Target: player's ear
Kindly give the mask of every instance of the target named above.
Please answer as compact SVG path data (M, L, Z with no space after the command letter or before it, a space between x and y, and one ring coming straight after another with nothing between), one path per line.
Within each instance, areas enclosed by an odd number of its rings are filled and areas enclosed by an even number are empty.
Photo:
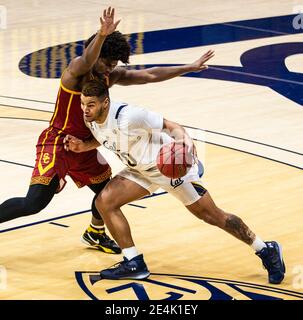
M109 107L109 103L110 103L109 97L106 97L104 101L107 108Z

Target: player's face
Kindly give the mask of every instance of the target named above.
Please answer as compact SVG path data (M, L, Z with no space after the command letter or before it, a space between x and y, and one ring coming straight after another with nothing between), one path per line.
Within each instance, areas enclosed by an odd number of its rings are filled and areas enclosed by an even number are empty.
M114 69L117 66L118 62L117 60L112 60L103 58L99 58L96 63L95 66L95 68L98 73L102 73L106 76L110 76L109 75Z
M108 106L109 102L109 101L108 97L103 98L101 99L97 97L87 97L82 94L81 95L81 107L83 111L85 121L89 122L101 120L104 115L104 113Z

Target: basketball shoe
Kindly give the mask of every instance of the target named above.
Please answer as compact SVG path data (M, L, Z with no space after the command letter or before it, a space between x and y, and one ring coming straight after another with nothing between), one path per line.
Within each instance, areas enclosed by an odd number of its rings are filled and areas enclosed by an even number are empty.
M272 241L268 241L270 242L265 242L266 246L265 248L258 252L256 252L256 255L260 257L262 261L263 265L268 272L268 275L269 283L276 284L280 284L284 278L285 270L286 272L285 266L282 255L282 249L278 242Z
M125 279L130 279L139 280L146 279L150 274L150 273L145 263L143 257L143 253L129 260L125 256L123 261L107 269L102 270L100 273L101 278L106 279L118 280Z
M111 254L120 254L121 250L117 244L112 240L110 238L106 233L104 227L100 229L93 228L92 226L89 226L84 233L81 238L81 241L85 244L89 246L97 249L103 252Z

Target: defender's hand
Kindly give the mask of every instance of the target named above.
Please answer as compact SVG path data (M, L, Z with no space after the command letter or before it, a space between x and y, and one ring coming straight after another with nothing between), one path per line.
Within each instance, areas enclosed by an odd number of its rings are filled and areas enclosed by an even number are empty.
M214 50L210 50L203 55L197 60L191 64L193 71L196 72L202 71L208 68L208 66L204 64L207 62L207 61L214 57L215 53Z
M101 26L100 31L101 35L105 36L109 35L115 31L117 27L121 20L119 20L116 22L114 22L115 8L111 9L111 7L109 7L106 11L106 8L103 12L103 19L101 16L100 19Z
M71 151L76 153L85 152L85 143L81 140L71 135L66 135L63 141L65 151Z

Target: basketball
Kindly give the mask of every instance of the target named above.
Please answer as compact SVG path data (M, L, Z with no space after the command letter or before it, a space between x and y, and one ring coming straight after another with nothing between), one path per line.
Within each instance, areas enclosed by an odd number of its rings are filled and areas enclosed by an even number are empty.
M183 144L172 142L172 143L162 146L158 153L157 160L157 166L161 173L167 177L174 179L180 178L186 175L187 171L192 165L192 156L189 152L187 146Z

